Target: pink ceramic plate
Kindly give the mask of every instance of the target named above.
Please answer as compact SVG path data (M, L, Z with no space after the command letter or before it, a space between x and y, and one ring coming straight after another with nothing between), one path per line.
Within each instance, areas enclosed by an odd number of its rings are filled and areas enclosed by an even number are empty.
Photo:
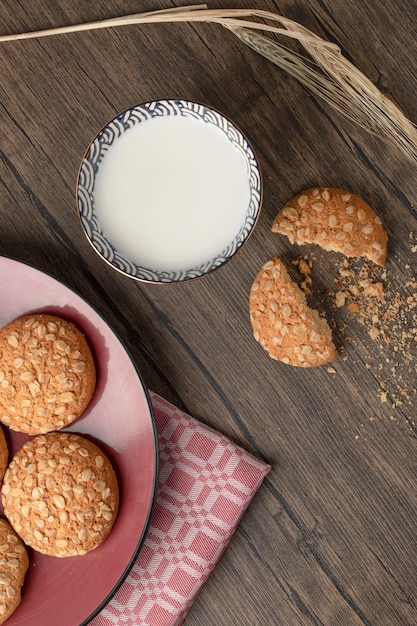
M114 464L119 480L121 495L120 510L115 524L108 538L95 550L84 556L61 559L30 551L30 565L26 577L21 605L9 619L6 626L35 626L77 626L87 624L108 601L122 582L137 554L143 540L154 501L157 476L157 444L155 424L150 400L139 374L122 344L99 314L71 290L55 279L34 268L11 259L0 257L0 326L23 314L36 311L56 314L71 320L83 330L89 341L96 359L98 377L96 392L88 409L68 430L85 435L100 445ZM5 429L12 456L29 437Z

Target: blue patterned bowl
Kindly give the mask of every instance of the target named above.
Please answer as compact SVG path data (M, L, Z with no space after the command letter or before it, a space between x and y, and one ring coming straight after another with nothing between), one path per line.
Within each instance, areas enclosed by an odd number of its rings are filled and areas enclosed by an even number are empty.
M169 99L153 101L130 108L116 117L101 130L90 144L82 160L78 175L76 192L78 212L85 235L95 251L112 267L130 278L151 283L169 283L182 282L201 277L222 266L243 246L253 230L260 214L262 198L262 180L259 166L252 147L239 129L230 121L216 111L203 105L190 101ZM114 240L103 226L96 183L101 174L109 171L103 169L105 160L119 140L130 133L129 138L134 137L131 130L156 118L164 118L168 116L178 116L204 124L204 129L212 128L225 139L241 161L245 187L245 201L242 210L242 221L227 243L218 252L185 267L161 266L140 258L140 248L137 255L126 252L118 239ZM123 220L123 212L120 206L113 211L114 220ZM140 141L137 146L138 154L141 149ZM213 180L211 184L215 185L217 180Z

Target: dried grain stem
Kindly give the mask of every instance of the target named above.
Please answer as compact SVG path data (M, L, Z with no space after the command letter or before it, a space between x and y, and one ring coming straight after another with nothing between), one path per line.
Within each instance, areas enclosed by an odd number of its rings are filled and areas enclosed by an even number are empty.
M344 57L336 44L324 40L298 23L272 12L252 9L208 9L206 4L201 4L136 14L88 23L17 34L0 36L0 43L97 29L139 24L182 22L205 22L221 24L247 45L291 75L312 92L322 98L336 110L368 131L380 137L387 137L395 143L413 160L417 160L417 128L390 99L384 96L374 84L357 68ZM308 55L297 54L278 42L273 36L282 36L298 41Z

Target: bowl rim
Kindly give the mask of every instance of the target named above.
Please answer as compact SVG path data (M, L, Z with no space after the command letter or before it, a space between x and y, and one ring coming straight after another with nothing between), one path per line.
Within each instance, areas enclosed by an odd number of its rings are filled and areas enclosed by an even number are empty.
M261 213L263 204L263 178L259 159L253 146L243 131L226 115L214 107L199 101L182 98L166 97L168 98L158 98L131 105L108 120L93 136L83 154L78 168L75 189L75 200L77 213L84 236L97 255L113 269L125 276L142 283L167 285L188 282L203 278L219 269L236 256L246 244L255 229ZM235 130L245 145L245 152L249 153L250 167L247 175L250 180L252 172L256 172L258 183L255 191L250 183L250 203L255 202L255 212L249 227L244 225L238 235L247 229L242 240L231 253L225 255L221 254L195 267L180 271L158 270L147 268L131 261L121 253L116 250L100 229L91 233L98 233L112 252L128 265L136 269L136 273L132 273L114 263L112 259L107 257L94 242L85 225L81 208L80 193L80 180L85 163L90 163L88 157L93 146L111 125L125 117L131 112L142 109L151 110L161 104L175 105L182 107L195 107L212 114L226 122L228 126ZM92 178L89 198L91 202L95 172ZM143 275L138 275L138 271L148 272L149 276ZM253 193L257 193L257 200L253 200ZM91 204L91 213L93 217L93 208ZM135 124L140 123L138 119ZM126 131L125 127L122 132ZM179 275L174 278L175 274ZM233 240L229 245L233 244Z

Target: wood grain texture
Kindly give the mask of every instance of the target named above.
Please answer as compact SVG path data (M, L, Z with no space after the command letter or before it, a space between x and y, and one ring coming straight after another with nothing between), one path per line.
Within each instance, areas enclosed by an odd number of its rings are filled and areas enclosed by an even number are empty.
M393 328L390 343L370 339L368 325L332 302L341 261L339 255L294 247L269 229L277 210L296 193L315 184L345 188L363 197L380 215L390 236L386 283L389 293L412 297L416 288L407 285L416 271L416 167L389 143L371 136L337 114L267 60L256 54L219 26L211 24L170 24L126 27L6 44L0 46L0 190L0 253L29 262L68 284L96 307L123 338L149 387L273 465L272 469L187 618L186 626L307 626L412 626L417 624L417 552L415 524L417 517L416 393L415 389L417 342L407 341L407 360L400 334L415 327L414 311L401 307L401 327ZM265 187L262 215L251 240L229 264L201 281L166 287L142 285L125 278L100 261L84 237L75 211L75 185L79 162L90 140L115 114L135 104L163 96L196 99L225 113L248 135L260 159ZM342 52L415 122L417 118L417 45L415 35L415 1L343 2L338 0L282 1L217 0L210 7L256 7L281 13L342 46ZM271 360L253 339L248 314L249 287L262 264L276 254L285 259L299 279L293 260L301 253L313 261L314 292L309 301L330 317L341 353L331 374L326 367L300 371ZM16 2L4 0L0 8L1 33L19 32L185 4L159 0L98 0L94 3Z

